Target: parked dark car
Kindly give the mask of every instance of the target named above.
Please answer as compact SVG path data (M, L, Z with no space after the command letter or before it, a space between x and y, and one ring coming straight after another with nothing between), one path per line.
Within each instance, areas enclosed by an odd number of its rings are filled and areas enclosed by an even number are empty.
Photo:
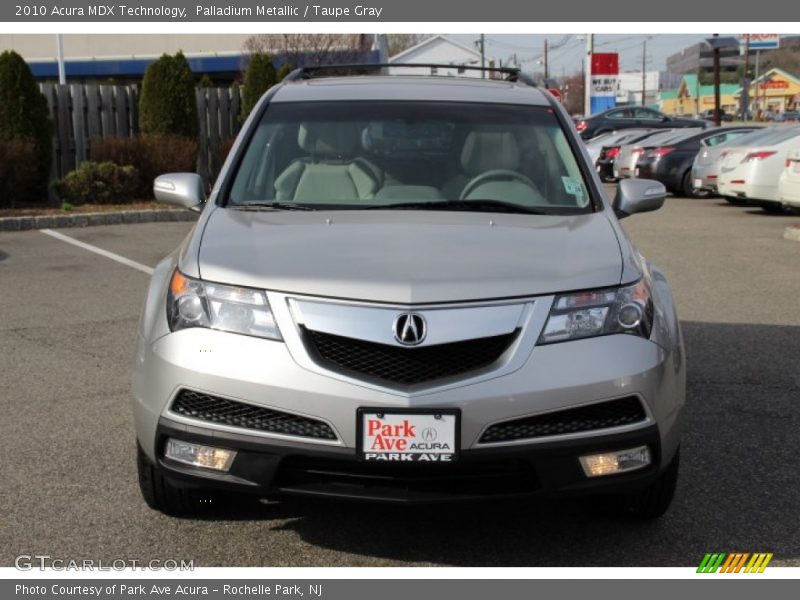
M622 145L636 143L645 139L657 133L663 132L665 130L659 129L644 131L634 131L628 136L616 137L607 144L602 145L598 158L595 163L596 169L602 181L608 183L612 183L619 180L614 174L614 162L621 149Z
M716 146L757 129L757 127L743 126L710 129L687 137L680 138L670 143L649 149L641 155L636 164L635 177L660 181L670 192L692 198L707 197L710 191L695 189L691 172L694 158L703 146Z
M796 111L788 111L781 113L777 114L774 119L775 122L795 122L800 121L800 112Z
M698 124L698 119L682 119L668 116L658 111L649 108L637 106L613 108L577 121L576 128L583 140L587 140L605 132L629 128L676 128L706 126Z

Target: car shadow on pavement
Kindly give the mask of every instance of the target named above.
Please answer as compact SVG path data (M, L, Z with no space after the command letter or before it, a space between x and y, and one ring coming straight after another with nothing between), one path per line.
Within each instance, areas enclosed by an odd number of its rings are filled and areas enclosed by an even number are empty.
M275 530L291 530L308 544L371 559L372 563L384 561L463 566L697 566L706 551L774 552L774 564L800 564L800 542L796 521L800 506L800 472L797 454L800 437L800 327L785 326L683 322L688 360L688 393L678 492L670 511L658 521L647 523L594 510L590 500L531 500L407 507L298 499L240 508L216 519L276 521Z

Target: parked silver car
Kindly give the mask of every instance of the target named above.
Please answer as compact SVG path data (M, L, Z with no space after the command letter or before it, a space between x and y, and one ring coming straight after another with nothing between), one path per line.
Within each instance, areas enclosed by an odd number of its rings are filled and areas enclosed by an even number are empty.
M627 140L635 138L650 131L662 131L640 128L607 132L589 140L585 141L591 164L595 164L599 157L603 147L623 144Z
M626 140L631 140L651 131L661 131L657 130L639 128L609 132L602 134L585 142L586 147L589 154L591 164L596 164L603 147L619 145L626 143Z
M748 145L752 143L758 143L774 134L775 129L769 128L762 128L729 140L719 145L703 146L696 156L692 168L692 179L695 188L716 194L721 160L731 148Z
M207 200L196 174L169 174L155 180L155 193L162 202L203 209L197 224L185 241L154 270L138 331L133 390L140 488L149 506L170 514L192 513L241 493L262 496L297 494L388 501L424 502L534 495L610 495L618 508L648 519L662 514L670 503L677 479L681 416L685 395L685 357L675 305L663 274L636 251L617 218L661 207L666 194L661 183L646 181L623 181L613 202L608 199L563 108L512 69L502 70L507 80L366 75L348 77L341 66L337 77L325 77L325 68L300 69L266 93L247 120Z

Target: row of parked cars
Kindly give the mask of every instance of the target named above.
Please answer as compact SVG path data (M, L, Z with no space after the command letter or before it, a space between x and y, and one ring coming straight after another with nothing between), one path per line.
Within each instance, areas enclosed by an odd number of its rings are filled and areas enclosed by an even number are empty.
M696 198L718 195L735 204L753 203L772 213L800 209L800 125L777 125L766 127L751 125L709 127L684 127L672 129L654 128L632 128L606 132L587 141L587 149L601 178L608 183L627 178L640 178L658 180L673 194Z

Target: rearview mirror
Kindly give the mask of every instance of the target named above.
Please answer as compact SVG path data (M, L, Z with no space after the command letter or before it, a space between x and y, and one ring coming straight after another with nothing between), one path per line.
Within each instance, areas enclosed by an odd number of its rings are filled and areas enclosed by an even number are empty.
M619 184L612 205L616 216L621 219L633 214L657 210L662 207L666 198L666 188L661 182L643 179L624 179Z
M163 203L188 209L197 212L201 212L205 197L204 187L201 177L195 173L170 173L157 177L154 181L153 189L156 200Z

